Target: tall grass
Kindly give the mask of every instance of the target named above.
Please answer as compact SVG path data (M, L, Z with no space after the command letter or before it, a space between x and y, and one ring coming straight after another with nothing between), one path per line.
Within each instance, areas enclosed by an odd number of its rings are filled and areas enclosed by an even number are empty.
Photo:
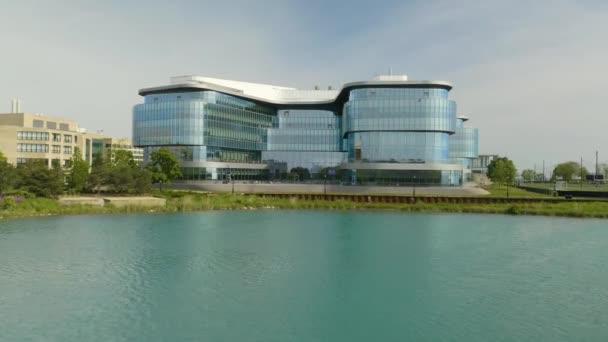
M55 200L42 198L28 199L19 203L13 208L0 211L0 218L10 218L61 215L141 213L152 212L182 212L216 210L289 209L350 210L386 210L408 212L422 212L475 213L521 215L534 215L608 218L608 202L597 201L581 202L535 203L523 203L519 204L507 203L392 203L356 202L345 200L330 201L322 200L306 200L294 198L284 199L272 197L263 197L255 195L208 194L191 192L168 191L157 195L167 199L167 204L163 207L154 208L133 206L123 207L104 206L100 207L85 205L62 206Z

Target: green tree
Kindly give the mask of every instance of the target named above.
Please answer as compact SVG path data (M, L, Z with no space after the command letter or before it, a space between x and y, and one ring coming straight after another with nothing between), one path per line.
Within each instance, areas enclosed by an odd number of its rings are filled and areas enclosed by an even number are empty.
M304 181L310 179L310 173L308 169L307 168L299 167L295 167L290 170L290 172L291 178L296 179L300 181Z
M102 188L108 183L108 179L110 172L111 165L105 160L101 154L94 154L93 161L87 184L90 191L94 191L101 192Z
M600 175L604 175L604 179L606 179L608 176L608 163L601 163L603 164L599 164L598 169L599 167L599 173Z
M15 170L13 166L9 163L4 155L0 151L0 194L4 193L4 192L13 187L15 180Z
M138 166L138 164L134 159L133 155L131 151L123 150L115 150L114 153L113 160L112 164L116 166L118 165L122 165L134 168Z
M511 160L506 157L499 157L492 161L488 166L488 170L487 174L490 179L494 182L500 184L513 184L515 177L517 171L514 164L512 160Z
M162 192L162 184L171 184L173 180L182 177L182 172L181 172L178 159L173 155L169 149L165 148L162 148L151 153L150 159L150 163L147 164L146 168L150 173L153 182L159 184L159 188Z
M62 168L58 162L53 162L53 167L49 169L46 160L29 160L25 163L21 164L17 167L17 181L16 186L41 197L55 197L63 192L65 185L64 173Z
M536 180L537 176L536 172L534 170L530 169L526 169L522 171L521 175L524 180L524 181L529 182Z
M149 190L151 183L150 175L147 170L142 170L138 164L134 159L132 152L124 150L116 150L114 154L112 163L108 167L105 183L108 189L114 192L123 193L143 193Z
M553 171L553 175L552 179L555 180L560 179L564 181L569 182L576 176L581 176L581 167L579 163L572 161L558 164ZM582 178L584 179L588 173L587 169L583 167L582 170Z
M67 179L68 188L71 192L80 193L84 191L89 177L89 163L83 159L80 149L77 146L74 150L73 156L70 161L70 170Z

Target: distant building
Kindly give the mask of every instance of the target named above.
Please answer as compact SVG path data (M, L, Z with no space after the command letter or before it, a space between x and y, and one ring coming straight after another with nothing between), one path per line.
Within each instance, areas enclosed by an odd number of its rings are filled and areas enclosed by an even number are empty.
M131 141L126 138L115 138L105 137L102 138L103 144L102 154L104 158L113 161L115 156L115 152L119 150L125 150L131 152L135 161L139 163L143 162L143 149L139 148L133 147Z
M38 114L20 112L20 102L13 100L11 113L0 114L0 150L11 164L16 165L33 159L43 160L51 167L54 161L65 167L78 148L83 158L91 164L96 154L113 157L114 150L123 149L133 152L135 160L139 161L143 160L143 150L132 147L129 139L116 139L99 134L87 132L78 126L76 121Z
M477 158L473 160L472 168L472 172L475 173L486 175L487 174L488 166L491 162L500 157L497 155L478 155L478 157Z

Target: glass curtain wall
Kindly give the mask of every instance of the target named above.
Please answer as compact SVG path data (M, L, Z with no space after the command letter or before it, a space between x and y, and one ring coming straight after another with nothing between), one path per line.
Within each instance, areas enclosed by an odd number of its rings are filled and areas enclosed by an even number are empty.
M345 154L342 150L341 125L341 118L331 111L317 110L281 110L278 114L278 127L268 130L268 151L263 152L263 160L286 163L287 171L297 167L307 169L310 173L315 174L327 167L336 167L345 160Z
M344 116L343 135L346 137L349 163L447 163L449 159L450 135L456 131L456 103L448 98L448 90L440 88L389 88L372 87L352 90L349 95L349 99L344 106ZM351 182L374 184L412 184L417 182L427 184L452 184L455 178L454 171L432 171L364 169L350 171Z
M464 126L464 120L458 120L455 134L450 136L449 145L449 152L450 162L462 165L466 171L464 181L471 181L473 161L478 157L478 128L469 128Z
M162 147L168 147L182 162L199 162L208 161L232 163L261 163L261 152L267 149L269 128L279 126L275 108L262 106L256 103L212 91L186 92L146 95L143 103L134 107L133 124L133 137L134 145L144 147L144 161L148 162L152 152ZM195 170L183 170L186 175L217 174L217 170L208 170L202 168ZM252 173L259 174L260 170L253 170Z

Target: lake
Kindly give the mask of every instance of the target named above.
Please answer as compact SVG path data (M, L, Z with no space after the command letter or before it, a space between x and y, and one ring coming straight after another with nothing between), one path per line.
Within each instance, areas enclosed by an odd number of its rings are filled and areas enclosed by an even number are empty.
M410 214L379 212L242 211L157 215L86 216L0 221L0 341L406 341L605 341L608 337L608 220L602 220L490 215L442 214Z

